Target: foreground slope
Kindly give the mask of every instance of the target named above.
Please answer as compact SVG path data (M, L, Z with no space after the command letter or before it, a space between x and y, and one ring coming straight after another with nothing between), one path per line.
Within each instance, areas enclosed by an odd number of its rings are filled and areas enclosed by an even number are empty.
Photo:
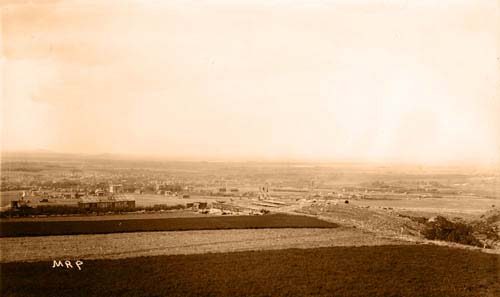
M349 247L337 247L310 249L291 249L287 250L144 257L115 260L94 260L84 261L82 270L59 268L52 268L50 261L31 263L5 263L1 265L2 286L1 296L39 296L41 291L46 296L376 296L440 296L500 296L499 270L500 256L473 251L426 245Z

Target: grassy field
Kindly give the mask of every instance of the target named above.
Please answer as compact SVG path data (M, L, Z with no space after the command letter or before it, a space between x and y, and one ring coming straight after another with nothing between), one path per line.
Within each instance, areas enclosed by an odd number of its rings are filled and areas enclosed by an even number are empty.
M1 296L7 296L111 296L374 296L426 296L430 297L461 296L500 296L499 267L500 259L498 255L485 254L480 252L425 245L403 246L343 247L210 254L144 257L114 260L85 260L81 270L60 268L53 269L51 262L1 264Z
M50 261L54 259L116 259L149 256L214 253L259 250L271 250L295 248L310 248L340 246L357 246L403 244L411 244L401 240L380 237L356 228L292 228L255 229L202 230L175 232L177 231L155 232L138 232L103 234L49 236L0 238L0 262L27 262Z
M326 222L312 217L278 214L258 216L229 216L186 218L142 219L128 219L96 221L87 220L77 221L73 220L69 221L17 221L13 220L5 221L0 221L0 237L33 236L62 235L81 234L97 234L131 232L164 231L205 230L232 229L278 228L333 228L338 226L335 224Z

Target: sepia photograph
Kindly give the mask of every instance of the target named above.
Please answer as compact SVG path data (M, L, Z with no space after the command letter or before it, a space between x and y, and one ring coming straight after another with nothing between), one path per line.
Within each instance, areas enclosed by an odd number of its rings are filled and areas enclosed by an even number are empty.
M500 297L500 0L0 0L0 297L130 296L227 297L301 296L336 297Z

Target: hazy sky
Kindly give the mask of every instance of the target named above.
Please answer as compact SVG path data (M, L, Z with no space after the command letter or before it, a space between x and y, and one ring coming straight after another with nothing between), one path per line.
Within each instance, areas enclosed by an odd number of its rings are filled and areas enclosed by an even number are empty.
M30 150L45 149L60 152L140 154L171 157L269 159L356 160L419 162L470 162L491 163L500 161L500 2L496 0L444 1L416 0L336 1L48 1L1 1L2 95L2 150Z

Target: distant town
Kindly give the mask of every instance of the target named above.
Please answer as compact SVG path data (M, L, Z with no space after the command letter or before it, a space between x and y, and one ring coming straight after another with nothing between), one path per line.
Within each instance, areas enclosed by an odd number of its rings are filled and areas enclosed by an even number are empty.
M209 206L219 209L243 209L253 212L263 209L272 210L307 202L331 201L347 203L357 201L359 205L370 206L370 202L382 200L441 200L456 197L476 199L495 199L498 193L485 190L499 179L495 176L468 176L459 174L428 176L392 174L379 170L372 173L344 172L336 168L313 165L304 167L293 164L251 164L247 168L242 164L206 163L200 162L139 164L128 161L85 160L80 162L55 162L47 160L19 161L15 160L3 160L1 189L2 193L2 210L10 209L15 210L48 206L77 206L84 210L102 209L134 209L138 207L152 207L158 209L176 206L180 207L205 209ZM354 175L356 183L345 180ZM272 174L284 170L286 174Z

